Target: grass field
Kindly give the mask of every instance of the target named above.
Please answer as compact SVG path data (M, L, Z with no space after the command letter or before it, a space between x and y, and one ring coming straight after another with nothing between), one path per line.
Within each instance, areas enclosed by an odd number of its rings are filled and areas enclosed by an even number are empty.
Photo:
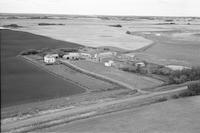
M92 77L82 73L78 72L77 71L70 68L62 64L54 65L45 65L45 62L44 64L43 59L39 60L34 60L38 58L38 56L30 56L28 57L30 60L31 58L34 63L48 71L57 76L59 76L74 83L75 84L79 85L83 87L89 91L91 92L100 91L105 91L111 89L119 89L119 88L117 85L114 85L108 82ZM120 88L120 89L124 89L122 88ZM41 58L40 56L39 58Z
M106 67L102 64L88 61L73 61L70 63L72 63L82 68L95 73L106 76L113 79L123 82L130 85L134 88L142 89L150 87L154 87L159 85L163 83L164 82L155 79L138 75L131 73L126 72L110 67Z
M162 31L162 32L151 32L153 33L147 35L141 34L143 36L155 42L154 43L151 47L150 47L146 49L138 54L138 57L143 58L149 61L157 63L166 65L171 64L179 65L194 66L199 66L200 64L200 39L197 37L193 37L192 32L188 33L173 31L167 32ZM161 35L160 36L156 36L157 33Z
M151 105L129 110L111 114L100 117L92 118L62 125L56 127L52 127L48 129L41 130L40 132L74 132L78 133L85 132L101 132L118 133L127 132L132 133L130 132L139 133L156 133L154 132L163 133L198 133L200 130L199 124L200 122L200 96L194 96L196 97L183 98L185 99L172 100L165 102L153 104Z
M63 96L67 96L83 92L85 90L76 85L58 78L50 74L23 60L17 56L22 50L33 49L47 48L72 47L78 47L81 45L60 41L56 40L45 37L23 32L7 30L0 30L1 38L1 107L4 107L24 103L48 99L55 98Z

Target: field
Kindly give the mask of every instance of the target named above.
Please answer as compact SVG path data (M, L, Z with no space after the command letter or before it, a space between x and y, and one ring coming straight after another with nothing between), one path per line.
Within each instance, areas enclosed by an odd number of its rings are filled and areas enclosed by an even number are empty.
M17 55L23 50L34 48L35 49L45 48L68 47L77 47L81 45L55 40L45 37L23 32L7 30L0 30L1 34L1 107L5 107L25 103L49 99L81 93L85 91L84 89L70 82L65 81L52 75L25 61L19 57Z
M33 56L25 56L30 60L35 64L36 64L40 67L45 69L46 70L47 70L53 74L61 77L83 87L83 88L87 89L88 92L105 91L111 89L111 90L116 89L122 89L124 88L120 88L116 85L114 85L108 82L98 79L92 77L85 74L83 74L66 66L62 64L52 65L45 65L42 58L36 55L31 55ZM40 58L42 59L39 59Z
M200 99L199 95L194 97L184 98L185 99L171 100L166 102L158 103L129 110L124 111L107 115L101 117L91 118L88 119L61 125L56 127L52 127L48 129L39 130L42 132L74 132L78 133L85 132L106 132L113 133L132 132L153 133L157 132L162 133L160 132L181 133L198 133L200 129L199 125L200 121L199 116L200 118Z
M139 36L135 36L133 37L129 35L126 34L127 27L124 27L124 25L128 25L126 21L103 21L97 18L91 18L93 19L87 18L71 18L67 19L48 19L48 22L49 23L61 23L66 25L57 25L39 26L38 23L46 23L47 21L47 20L43 19L11 19L7 20L2 18L0 26L6 24L13 24L11 23L17 24L21 26L23 26L23 28L18 28L17 30L23 31L30 32L34 34L46 36L56 39L71 42L73 42L87 46L97 47L102 46L109 46L116 47L124 49L137 49L147 45L153 41L151 41L143 38ZM119 23L123 25L121 28L108 26L108 25L117 24ZM132 45L133 43L134 41L134 45Z
M75 65L87 70L91 72L97 73L98 74L103 75L116 80L120 82L123 82L127 84L132 86L132 88L138 89L142 89L150 87L154 87L162 84L164 82L155 79L139 75L138 75L131 73L126 72L110 67L106 67L102 64L88 61L71 61L71 63L75 64Z
M97 16L85 17L78 16L71 17L67 16L66 19L55 18L53 19L12 19L1 19L0 15L1 22L0 26L12 24L20 25L13 30L0 29L1 41L1 108L2 123L7 127L11 129L16 125L21 122L23 129L26 125L31 126L40 127L39 121L48 122L54 115L55 120L66 119L60 111L67 115L70 109L73 115L70 114L69 117L84 115L85 111L96 111L96 118L90 118L73 122L49 128L38 130L44 132L129 132L153 132L196 133L200 131L199 125L200 121L200 101L200 96L175 100L165 101L164 91L166 91L166 95L177 93L176 90L181 91L187 89L187 83L180 85L162 86L163 82L157 79L123 71L110 67L106 67L102 64L84 60L72 61L57 59L63 63L52 65L45 65L41 56L38 60L39 55L17 56L21 51L29 49L58 48L75 48L83 46L81 45L96 47L108 48L131 52L141 59L158 64L167 65L184 65L189 67L194 66L200 66L200 19L186 18L172 18L176 24L167 24L164 17L153 18L146 19L145 17L140 19L134 18L127 20L128 18L113 17L106 19ZM156 94L163 97L165 102L157 103L153 99ZM82 72L75 68L70 67L69 62L74 65L84 69ZM42 26L38 23L47 23L47 20L50 25ZM121 25L121 27L114 27L109 25ZM152 99L147 99L145 98L152 95ZM154 104L149 105L151 100ZM138 97L142 102L138 101ZM104 114L105 116L97 116ZM26 123L30 120L30 124ZM135 89L139 90L136 93ZM43 114L46 119L43 119ZM108 112L113 114L106 114Z
M200 38L194 35L198 31L188 31L188 33L187 34L182 31L164 31L160 32L156 31L152 32L151 33L151 34L140 33L140 35L144 36L144 37L154 41L153 45L146 49L141 49L142 52L138 53L138 57L145 59L152 62L167 65L173 64L176 65L182 65L191 67L192 66L200 66ZM160 36L155 35L160 33Z

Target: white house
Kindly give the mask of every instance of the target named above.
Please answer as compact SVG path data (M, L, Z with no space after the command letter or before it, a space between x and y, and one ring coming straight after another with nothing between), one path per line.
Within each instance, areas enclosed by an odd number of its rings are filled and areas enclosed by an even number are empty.
M56 61L55 57L54 57L50 55L45 55L44 58L44 62L47 64L54 64Z
M109 66L109 67L113 65L114 63L114 61L110 60L109 61L104 63L105 66Z
M80 54L78 53L71 53L73 52L69 53L63 56L64 59L76 60L80 58Z

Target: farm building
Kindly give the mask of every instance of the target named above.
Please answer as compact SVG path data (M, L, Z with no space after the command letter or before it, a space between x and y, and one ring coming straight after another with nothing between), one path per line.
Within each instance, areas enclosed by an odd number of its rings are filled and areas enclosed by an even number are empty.
M102 52L104 53L95 54L94 57L98 62L102 62L104 60L102 59L106 59L113 58L115 56L116 56L117 53L115 52Z
M50 54L52 57L57 58L60 56L57 54Z
M135 60L135 54L129 53L127 54L123 54L117 57L120 59L125 60Z
M54 64L56 61L55 57L54 57L50 55L45 55L44 58L44 62L47 64Z
M145 67L145 63L143 62L139 62L134 64L136 65L134 66L139 67Z
M110 60L109 61L104 63L105 66L110 66L114 65L114 61Z
M72 60L76 60L80 58L80 54L78 53L69 53L65 55L63 55L64 60L65 59Z
M92 55L88 53L80 53L80 56L81 58L90 59L92 58Z
M189 67L177 65L167 65L166 67L172 70L179 70L188 69L192 69Z

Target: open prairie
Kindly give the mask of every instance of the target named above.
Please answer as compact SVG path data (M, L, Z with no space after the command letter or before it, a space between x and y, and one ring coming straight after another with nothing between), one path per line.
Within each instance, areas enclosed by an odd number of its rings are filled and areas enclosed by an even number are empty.
M185 99L171 100L166 102L158 103L129 110L124 111L107 115L101 117L91 118L58 126L47 129L40 130L40 132L73 132L77 133L86 132L104 132L115 133L130 132L141 133L139 132L146 133L153 133L157 132L159 133L163 132L178 133L198 133L200 129L199 125L200 121L200 96L194 96L196 97L184 98Z

